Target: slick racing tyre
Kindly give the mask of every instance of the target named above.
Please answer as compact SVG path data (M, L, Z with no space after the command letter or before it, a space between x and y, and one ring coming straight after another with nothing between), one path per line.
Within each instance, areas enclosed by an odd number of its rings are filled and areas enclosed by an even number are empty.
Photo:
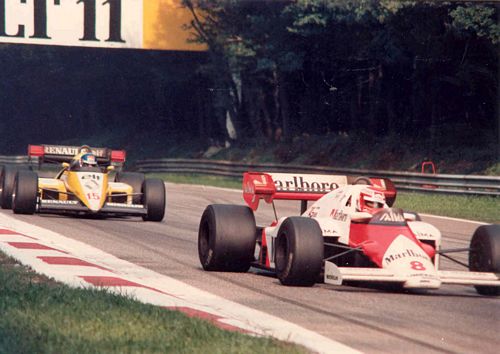
M14 184L12 198L12 208L15 214L33 214L36 209L38 189L38 177L36 173L32 171L21 170L17 173Z
M127 184L131 186L133 190L132 192L137 194L132 197L132 204L140 204L142 198L140 194L145 177L143 173L131 172L118 172L115 177L115 182L119 182Z
M256 242L256 227L255 218L252 210L245 206L216 204L207 206L202 216L199 227L198 244L198 251L200 261L204 270L213 271L247 272L250 267L251 263L254 259L254 254Z
M142 217L144 221L152 221L159 222L163 220L165 211L166 203L166 199L165 186L163 181L159 179L145 179L142 185L142 203L147 210L147 214Z
M477 228L473 235L470 243L469 260L469 271L488 272L500 273L500 225L484 225ZM500 287L496 286L475 286L477 292L482 295L496 296L500 295Z
M0 187L1 191L0 196L0 204L3 209L12 209L12 196L14 185L15 180L17 172L17 167L7 165L2 168L0 179Z
M358 177L354 180L353 184L358 185L370 185L372 184L369 178L367 177L365 177L361 176L363 177Z
M4 172L4 165L0 166L0 207L2 203L2 201L1 203L2 197L3 186Z
M318 279L322 268L323 260L324 248L322 232L316 220L304 217L289 217L284 221L279 230L277 239L276 248L275 260L277 276L283 285L307 286L312 286Z

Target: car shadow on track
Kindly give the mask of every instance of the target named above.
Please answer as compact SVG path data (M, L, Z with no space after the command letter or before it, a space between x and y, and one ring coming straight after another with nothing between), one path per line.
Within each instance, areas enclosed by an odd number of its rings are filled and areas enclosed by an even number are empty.
M466 292L458 292L451 289L443 289L443 288L435 290L421 289L405 289L389 284L349 284L338 286L334 286L321 283L320 287L326 290L339 292L352 293L381 293L391 295L391 294L398 295L404 295L424 297L436 297L443 298L441 297L462 298L496 298L492 297L482 296L476 293L473 288L465 289Z
M384 283L380 284L366 283L347 283L344 285L330 285L326 284L321 281L319 281L313 286L330 291L349 293L378 293L392 295L403 295L433 297L475 298L484 297L477 294L473 288L465 288L466 293L464 292L458 293L451 288L434 290L418 289L404 289L397 285ZM273 272L256 268L251 268L249 272L256 275L276 279L276 284L281 285ZM485 297L488 298L496 298L494 297Z
M84 214L60 213L62 214L38 214L36 215L45 218L71 219L90 220L111 220L131 222L144 222L140 217L122 216L109 216L86 214Z

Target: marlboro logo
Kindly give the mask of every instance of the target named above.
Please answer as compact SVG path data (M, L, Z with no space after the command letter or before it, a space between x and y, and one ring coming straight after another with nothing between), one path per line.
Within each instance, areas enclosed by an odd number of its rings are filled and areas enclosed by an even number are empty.
M271 174L276 187L277 191L304 192L314 192L323 193L332 191L336 189L341 185L347 184L347 178L343 176L308 175L278 174Z
M399 259L408 258L419 258L423 259L428 260L428 256L425 254L421 252L416 251L412 249L405 249L407 250L398 253L387 255L384 259L387 264L389 264L394 261Z

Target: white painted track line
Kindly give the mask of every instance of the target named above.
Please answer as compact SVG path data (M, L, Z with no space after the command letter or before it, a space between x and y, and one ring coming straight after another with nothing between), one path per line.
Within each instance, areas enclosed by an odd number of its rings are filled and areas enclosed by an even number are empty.
M491 225L488 223L482 222L464 219L458 218L454 218L450 217L440 216L428 214L419 213L419 215L426 217L438 218L439 219L445 220L462 222L474 224L483 225Z

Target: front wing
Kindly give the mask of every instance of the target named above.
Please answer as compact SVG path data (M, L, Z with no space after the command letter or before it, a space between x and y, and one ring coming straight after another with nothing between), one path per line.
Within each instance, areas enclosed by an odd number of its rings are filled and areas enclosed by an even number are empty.
M137 204L114 203L110 202L105 203L103 207L97 212L93 212L79 201L66 201L47 199L40 199L38 206L37 211L41 213L85 213L99 215L112 215L135 216L147 215L147 210L143 205Z
M403 283L407 281L408 277L397 275L387 269L377 268L337 267L333 262L325 261L324 282L328 284L339 285L346 281L378 282ZM437 273L442 284L470 285L485 286L500 286L500 273L482 272L456 271L438 271Z

